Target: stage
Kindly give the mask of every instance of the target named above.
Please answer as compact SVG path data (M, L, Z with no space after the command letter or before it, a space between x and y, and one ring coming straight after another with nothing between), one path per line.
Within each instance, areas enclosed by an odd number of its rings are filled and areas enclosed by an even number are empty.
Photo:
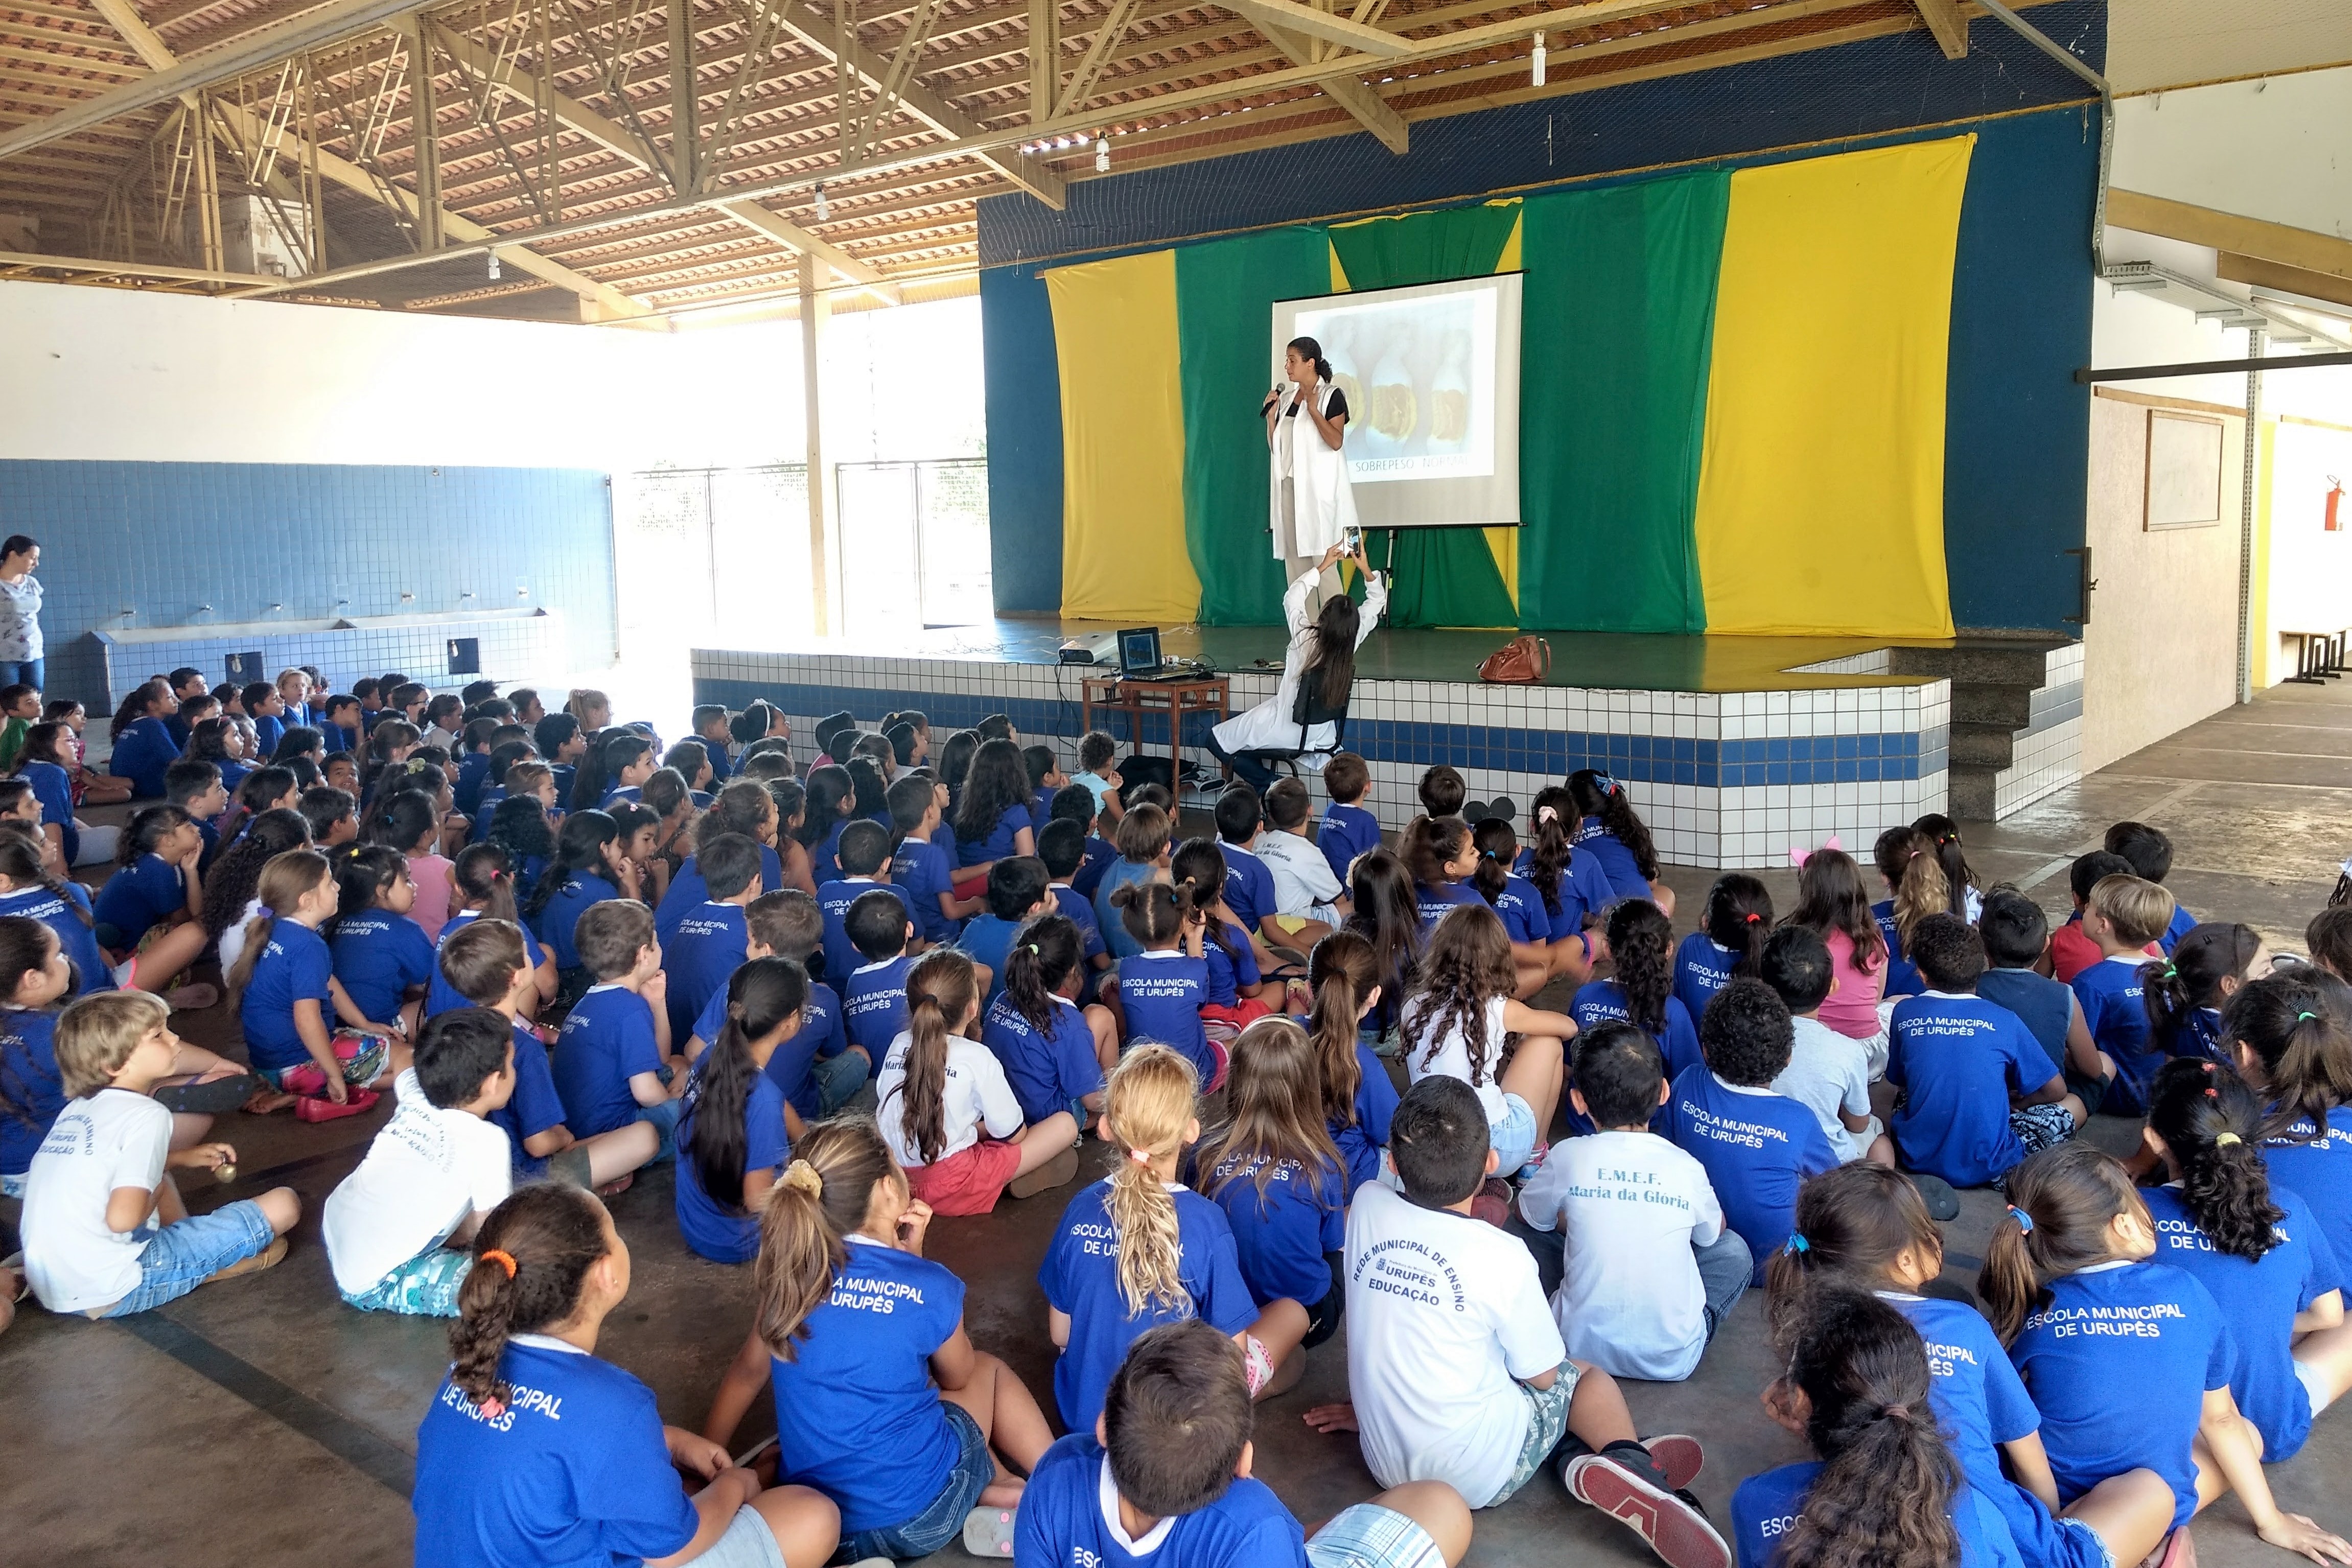
M1496 686L1477 682L1478 663L1506 639L1497 631L1381 631L1361 648L1346 745L1367 758L1373 780L1368 804L1391 831L1417 810L1413 787L1423 768L1444 761L1463 770L1474 799L1508 795L1523 808L1538 789L1582 767L1602 768L1625 782L1666 860L1703 867L1785 866L1790 849L1814 846L1833 833L1864 853L1881 829L1982 794L1977 816L2002 815L2079 778L2080 643L1962 643L1948 640L1552 633L1552 674L1540 686ZM1117 632L1114 624L1003 616L974 626L858 633L771 650L696 649L691 655L696 702L739 706L761 696L779 705L803 733L823 714L847 709L866 726L892 708L920 707L931 717L935 737L1003 711L1026 737L1051 741L1073 768L1084 675L1108 672L1057 663L1059 643ZM1279 627L1164 628L1164 653L1201 661L1230 679L1234 712L1273 695L1286 639ZM1102 727L1165 755L1165 719L1129 737L1121 718ZM1214 776L1197 718L1185 727L1186 756Z

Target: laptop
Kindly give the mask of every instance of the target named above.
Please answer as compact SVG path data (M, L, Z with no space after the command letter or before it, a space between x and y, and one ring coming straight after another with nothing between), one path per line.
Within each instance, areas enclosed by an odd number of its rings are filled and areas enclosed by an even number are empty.
M1164 666L1160 629L1153 627L1124 629L1118 633L1118 656L1123 678L1145 680L1162 678L1180 673Z

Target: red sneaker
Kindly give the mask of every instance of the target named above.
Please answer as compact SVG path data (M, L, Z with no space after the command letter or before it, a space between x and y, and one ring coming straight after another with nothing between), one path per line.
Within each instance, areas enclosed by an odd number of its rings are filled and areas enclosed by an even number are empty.
M1624 1468L1599 1455L1587 1454L1571 1460L1564 1479L1571 1494L1630 1528L1671 1568L1732 1568L1733 1557L1728 1547L1696 1506L1673 1492L1663 1490Z
M1676 1433L1643 1438L1642 1442L1666 1478L1669 1490L1679 1491L1689 1487L1704 1469L1704 1453L1700 1442L1694 1437Z

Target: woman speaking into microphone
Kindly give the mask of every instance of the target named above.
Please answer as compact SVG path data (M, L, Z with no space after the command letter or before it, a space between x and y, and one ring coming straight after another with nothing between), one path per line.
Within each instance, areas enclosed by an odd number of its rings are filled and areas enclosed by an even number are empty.
M1316 339L1299 337L1286 347L1285 382L1271 391L1261 407L1270 450L1270 525L1275 557L1284 562L1287 577L1350 538L1358 522L1342 446L1349 411L1344 392L1332 382L1331 371Z

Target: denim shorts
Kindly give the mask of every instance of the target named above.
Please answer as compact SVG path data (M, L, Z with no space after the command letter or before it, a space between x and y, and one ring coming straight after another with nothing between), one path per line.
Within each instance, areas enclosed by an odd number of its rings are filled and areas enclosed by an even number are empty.
M1521 1096L1506 1092L1504 1095L1506 1113L1503 1120L1490 1127L1490 1142L1497 1155L1496 1175L1509 1181L1532 1156L1536 1145L1537 1131L1530 1105Z
M786 1563L771 1528L756 1508L747 1504L738 1510L726 1532L704 1552L691 1560L701 1568L786 1568Z
M1354 1504L1332 1519L1306 1543L1306 1555L1311 1568L1444 1568L1443 1552L1422 1526L1409 1516L1374 1502Z
M276 1238L271 1225L257 1203L242 1199L204 1216L192 1217L160 1229L148 1240L140 1256L141 1281L130 1293L98 1315L110 1318L147 1311L185 1295L215 1272L263 1252Z
M829 1116L852 1100L867 1081L870 1066L864 1054L845 1049L831 1057L817 1057L811 1063L811 1074L819 1093L821 1114Z
M965 1521L997 1472L995 1463L986 1439L973 1416L951 1401L941 1400L942 1411L960 1439L960 1456L935 1500L915 1517L897 1526L844 1534L834 1561L855 1563L872 1557L886 1557L899 1561L925 1558L959 1537Z
M683 1113L684 1101L678 1098L669 1098L651 1106L639 1106L635 1120L652 1125L657 1134L657 1149L647 1166L656 1166L673 1159L675 1152L675 1129Z

